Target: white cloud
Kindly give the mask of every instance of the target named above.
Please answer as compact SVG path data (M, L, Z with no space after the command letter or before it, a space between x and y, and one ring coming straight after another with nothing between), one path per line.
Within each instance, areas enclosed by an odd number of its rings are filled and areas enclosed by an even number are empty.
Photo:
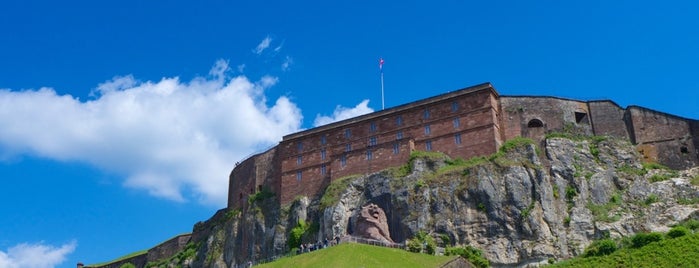
M284 45L285 41L283 40L274 50L275 54L276 53L280 52Z
M257 81L250 81L246 76L227 77L228 62L222 60L217 62L211 70L209 78L199 77L185 83L176 78L164 78L159 81L138 82L131 76L117 77L98 86L92 100L82 101L70 95L60 95L50 88L22 91L0 90L0 160L26 154L62 161L74 161L87 163L125 177L124 185L148 191L152 195L180 201L194 197L203 202L219 205L226 204L228 176L235 162L248 154L277 143L283 135L296 131L301 127L302 117L300 109L286 97L281 97L268 105L263 91L277 83L277 77L265 76Z
M267 36L261 41L253 51L256 54L260 55L263 51L269 47L272 40L273 39L269 36Z
M352 108L343 107L338 105L333 112L332 116L323 116L319 114L316 117L314 121L314 126L319 126L329 124L338 121L362 115L370 113L375 111L368 106L369 100L364 100Z
M7 268L45 268L54 267L60 264L66 260L67 255L71 254L75 249L77 245L76 241L72 241L59 247L55 247L50 245L44 245L43 243L31 244L25 243L19 244L8 249L6 252L0 251L0 267Z
M293 62L293 60L290 56L286 56L286 57L284 61L281 66L281 67L283 71L287 71L290 67L290 66Z
M243 73L246 66L245 64L241 64L237 66L237 69L239 73Z

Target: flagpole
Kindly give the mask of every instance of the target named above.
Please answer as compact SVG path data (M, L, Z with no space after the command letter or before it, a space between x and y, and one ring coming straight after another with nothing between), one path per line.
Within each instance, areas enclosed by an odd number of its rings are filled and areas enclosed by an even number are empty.
M385 109L384 100L384 82L383 73L381 70L381 86L382 102L382 110Z
M381 57L379 60L380 73L381 85L381 90L382 106L382 110L386 109L385 108L384 95L384 85L383 70L382 68L384 61Z

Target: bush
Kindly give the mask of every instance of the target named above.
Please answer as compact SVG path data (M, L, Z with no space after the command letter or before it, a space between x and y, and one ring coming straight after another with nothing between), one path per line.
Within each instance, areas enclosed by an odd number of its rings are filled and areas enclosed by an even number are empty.
M639 248L644 246L650 243L655 242L661 241L663 239L663 235L660 233L654 232L650 232L652 233L639 233L635 235L631 238L631 246L634 248Z
M408 251L416 253L420 253L422 250L422 242L418 241L420 240L416 238L414 238L407 241L407 245Z
M137 267L133 264L129 262L130 263L126 263L120 266L119 268L135 268Z
M680 225L673 228L668 231L667 236L671 238L675 238L687 235L691 233L691 232L687 227L683 226Z
M463 247L456 247L450 248L452 247L446 249L446 255L458 255L466 259L470 262L475 266L479 268L485 268L490 266L489 260L483 257L482 251L473 247L469 246Z
M290 249L293 249L299 247L301 243L302 239L304 235L310 227L305 221L301 220L299 220L296 227L292 228L289 235L288 244Z
M610 239L604 239L595 241L584 250L583 257L603 256L611 254L617 250L616 242Z

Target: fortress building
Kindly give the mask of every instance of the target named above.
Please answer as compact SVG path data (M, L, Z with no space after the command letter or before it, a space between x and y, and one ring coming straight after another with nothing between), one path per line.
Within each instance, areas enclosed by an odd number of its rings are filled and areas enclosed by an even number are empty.
M334 180L348 175L369 173L404 164L413 150L438 151L453 157L468 158L492 154L508 139L521 136L541 141L548 132L571 132L583 135L606 135L627 139L635 145L646 161L660 163L676 169L699 165L699 121L680 117L636 106L622 108L612 101L580 101L553 97L521 96L500 96L490 83L485 83L384 110L287 135L277 146L248 158L236 165L229 177L228 208L243 208L247 203L248 196L266 188L275 193L281 204L288 204L298 195L315 197Z

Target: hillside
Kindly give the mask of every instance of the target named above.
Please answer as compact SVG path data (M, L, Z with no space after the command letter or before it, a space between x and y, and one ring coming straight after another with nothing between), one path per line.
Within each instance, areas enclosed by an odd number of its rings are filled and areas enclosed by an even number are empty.
M318 199L299 195L291 205L279 207L275 194L263 191L251 197L247 210L221 210L209 220L195 225L190 244L197 252L186 258L174 258L159 263L159 268L177 264L186 267L231 267L242 264L264 262L287 254L294 241L313 242L329 237L342 237L353 233L359 207L369 203L375 203L385 211L393 240L402 243L423 230L441 247L468 245L481 250L494 266L523 266L567 259L580 255L594 241L604 237L617 238L628 237L639 232L657 231L666 232L673 225L688 219L699 219L699 168L681 171L670 170L657 164L643 163L634 146L627 141L604 137L584 137L565 134L555 134L540 142L520 138L507 141L496 154L467 160L451 159L440 153L415 151L407 165L366 175L351 176L334 181ZM290 240L293 229L299 230L297 240Z
M347 243L308 253L280 259L273 262L260 265L255 267L265 268L284 267L350 267L385 267L389 264L393 267L413 267L417 268L428 267L439 267L445 263L455 258L454 256L433 256L424 254L412 253L404 250L351 243Z

